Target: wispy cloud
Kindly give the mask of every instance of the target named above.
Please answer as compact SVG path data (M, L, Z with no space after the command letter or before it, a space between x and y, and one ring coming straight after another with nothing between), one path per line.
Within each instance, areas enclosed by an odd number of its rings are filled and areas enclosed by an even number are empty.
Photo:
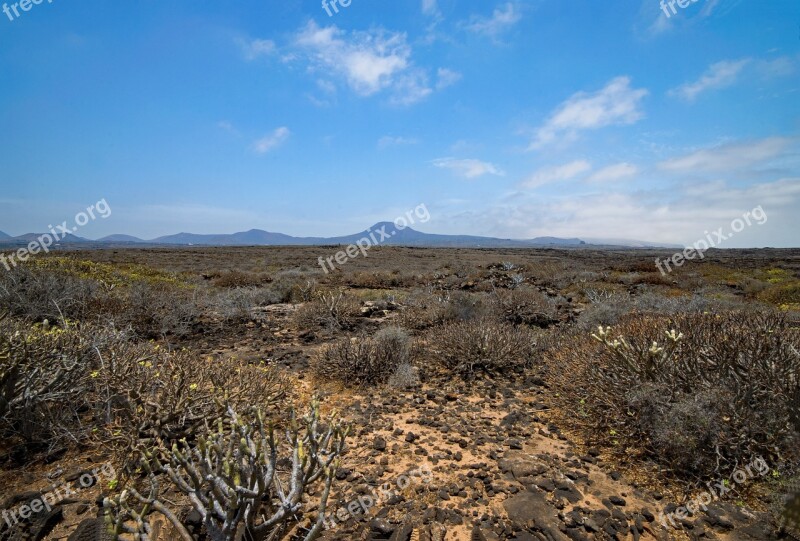
M632 89L630 77L623 77L614 78L601 90L595 93L580 92L575 94L560 105L543 126L538 129L535 137L528 150L538 149L560 139L573 140L581 131L592 130L615 125L630 125L645 117L640 104L648 93L646 89Z
M421 8L424 15L431 16L437 16L439 13L438 3L437 0L422 0L422 6Z
M659 168L665 171L684 173L717 172L735 171L754 166L781 155L792 143L791 139L780 137L772 137L756 141L730 143L711 148L699 150L677 158L666 160L658 164Z
M382 137L378 141L378 148L382 149L395 146L405 146L418 144L418 139L399 136L391 136L387 135Z
M470 31L496 38L503 33L512 27L521 20L522 16L520 9L515 3L509 2L502 6L495 8L491 17L487 17L473 16L465 26Z
M254 151L259 154L264 154L273 150L279 146L290 136L291 132L287 127L278 127L271 133L255 141L252 146Z
M437 159L432 162L435 167L452 170L456 174L465 178L470 179L477 178L486 175L504 176L506 173L494 164L476 159L459 159L449 157Z
M585 160L578 160L558 166L546 167L538 170L520 185L524 188L534 188L555 182L567 181L591 170L591 164Z
M224 120L217 123L217 127L226 132L230 134L234 135L238 137L242 135L237 128L229 121Z
M243 51L245 58L252 61L262 56L270 56L276 53L277 49L275 42L267 39L239 39L239 44Z
M669 95L678 97L690 102L695 100L698 96L706 91L720 89L733 85L737 80L742 71L751 61L749 58L737 60L729 60L718 62L710 66L707 70L698 80L686 83L676 88L669 91Z
M436 89L441 90L450 86L451 86L461 80L462 74L458 72L445 68L439 68L437 72L437 76Z
M635 165L623 162L605 167L597 171L588 177L586 181L593 183L598 183L613 182L627 178L628 178L637 174L639 170Z

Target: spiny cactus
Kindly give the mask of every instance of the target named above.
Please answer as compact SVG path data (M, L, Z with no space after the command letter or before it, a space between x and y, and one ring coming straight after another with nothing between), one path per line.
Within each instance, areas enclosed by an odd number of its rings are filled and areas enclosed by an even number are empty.
M125 521L134 521L136 533L147 535L146 514L151 511L162 513L184 539L192 539L187 530L158 498L158 474L165 474L178 490L187 495L193 507L201 516L209 539L213 541L234 541L243 532L255 539L281 539L294 526L298 526L308 508L302 501L318 480L322 482L322 492L316 503L317 515L304 537L306 541L314 540L321 532L327 502L339 457L343 451L348 430L335 419L325 426L320 425L319 401L314 400L308 414L299 419L292 413L289 425L285 430L285 446L276 435L277 428L270 422L265 423L261 412L255 411L242 417L229 406L226 416L217 419L215 430L210 429L193 444L184 441L167 451L146 451L143 466L151 481L150 493L146 497L130 486L123 494L123 498L107 503L117 536L122 532L133 533ZM145 506L142 511L134 511L127 502L130 494ZM290 456L279 457L285 449Z

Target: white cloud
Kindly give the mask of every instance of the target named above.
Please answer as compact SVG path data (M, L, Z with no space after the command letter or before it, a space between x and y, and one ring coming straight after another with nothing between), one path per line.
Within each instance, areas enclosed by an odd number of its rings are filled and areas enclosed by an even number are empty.
M402 146L413 145L418 144L418 140L414 138L410 138L399 136L391 136L387 135L382 137L378 140L378 147L382 149L385 148L395 146Z
M742 71L751 61L750 59L742 59L734 61L722 61L711 65L703 75L697 81L686 83L669 91L670 95L679 97L687 101L693 101L702 93L709 90L725 88L734 84Z
M389 100L391 104L405 106L413 104L422 100L431 94L433 91L428 84L428 78L424 70L418 69L414 69L403 74L398 77L393 88L393 94Z
M360 96L371 96L385 90L392 92L390 102L399 105L407 105L420 101L432 93L425 70L414 66L411 58L412 49L407 42L406 34L377 29L364 32L347 32L335 26L321 27L311 20L295 37L295 45L305 53L310 63L309 70L323 72L331 79L341 79Z
M616 193L607 189L581 194L547 196L540 193L518 193L491 203L470 208L467 203L448 210L447 215L437 211L436 220L447 225L453 233L489 235L505 238L530 238L541 236L635 239L654 242L690 244L705 237L705 233L721 227L728 229L732 221L760 205L770 219L765 224L752 226L724 243L726 248L749 246L797 246L796 233L800 228L800 180L796 175L743 188L724 183L715 183L701 190L674 188L643 187L631 193Z
M535 139L530 145L529 150L537 149L562 137L568 140L574 139L580 131L596 129L614 125L630 125L644 117L641 107L641 101L649 92L645 89L635 89L630 86L630 78L624 76L613 79L600 92L592 93L580 92L575 94L559 106L544 125L538 129Z
M756 165L781 155L792 143L791 139L780 137L772 137L758 141L730 143L712 148L699 150L677 158L666 160L658 164L659 168L666 171L684 173L716 172L735 171Z
M441 90L450 86L456 83L461 80L462 74L458 72L445 68L439 68L437 72L437 76L436 89Z
M422 10L423 14L430 16L435 16L439 14L439 12L437 0L422 0Z
M477 178L489 174L497 176L502 176L506 174L494 164L474 159L459 159L448 157L434 160L433 165L439 168L450 169L460 176L470 179Z
M624 162L617 164L608 166L597 171L588 177L587 181L590 182L600 183L605 182L612 182L633 176L639 172L638 168L634 165Z
M247 60L254 60L261 56L269 56L275 53L277 49L276 45L273 41L264 39L255 39L251 40L240 40L239 43L242 48L244 55Z
M585 173L591 170L591 164L585 160L578 160L562 165L543 168L537 171L522 183L522 187L527 188L535 188L550 183L570 180L581 174Z
M473 16L470 22L465 26L468 30L495 38L500 34L509 29L521 20L522 16L517 6L513 2L508 2L503 6L494 9L492 16L488 18L476 16Z
M262 138L255 141L252 146L254 151L259 154L263 154L267 153L281 145L290 135L290 130L286 127L279 127L269 134Z

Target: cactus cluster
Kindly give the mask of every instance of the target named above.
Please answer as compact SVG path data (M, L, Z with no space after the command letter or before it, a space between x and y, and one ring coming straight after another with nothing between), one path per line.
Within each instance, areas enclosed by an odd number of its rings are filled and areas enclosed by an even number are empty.
M171 449L150 449L143 452L142 467L150 480L150 490L146 496L130 485L116 498L106 500L107 519L115 537L123 533L135 534L144 540L152 528L147 515L152 512L161 513L184 540L192 539L188 529L159 499L159 478L168 480L174 488L186 495L192 506L200 515L208 538L213 541L233 541L243 534L252 539L281 539L288 535L297 535L301 527L305 529L303 539L311 541L321 533L327 503L339 458L343 451L348 430L335 418L326 424L321 423L319 402L315 400L306 415L299 419L293 412L286 428L281 431L257 409L241 416L231 406L196 441L175 443ZM303 502L320 485L313 506ZM316 519L303 522L312 507L316 507Z

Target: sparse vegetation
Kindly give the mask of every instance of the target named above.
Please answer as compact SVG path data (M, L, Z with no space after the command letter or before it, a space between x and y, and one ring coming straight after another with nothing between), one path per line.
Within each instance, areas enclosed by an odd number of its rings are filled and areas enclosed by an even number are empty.
M557 256L551 251L519 252L505 260L492 251L426 252L389 248L325 276L313 267L317 254L311 248L238 249L213 250L162 251L82 252L42 257L0 275L0 376L0 468L48 468L90 450L114 464L119 476L101 488L107 521L121 537L136 535L231 539L235 531L295 540L311 537L326 506L344 506L364 492L344 495L368 475L383 480L400 456L439 461L437 490L460 499L462 487L444 473L467 464L456 449L468 449L477 459L486 448L518 450L543 438L576 439L622 471L647 472L654 484L682 489L725 476L758 454L774 469L756 488L766 492L772 481L794 475L800 467L799 325L795 267L757 259L707 261L673 272L667 282L655 276L650 261L636 253L612 259L585 250ZM291 418L317 390L329 394L322 407L342 406L343 418L360 421L349 441L356 455L344 454L342 425L314 404L306 420ZM402 493L408 514L423 516L417 504L432 504L424 488ZM468 481L462 490L495 504L492 494ZM361 519L339 525L347 538L356 536ZM440 448L429 445L439 431L443 436ZM219 467L234 473L217 478Z

